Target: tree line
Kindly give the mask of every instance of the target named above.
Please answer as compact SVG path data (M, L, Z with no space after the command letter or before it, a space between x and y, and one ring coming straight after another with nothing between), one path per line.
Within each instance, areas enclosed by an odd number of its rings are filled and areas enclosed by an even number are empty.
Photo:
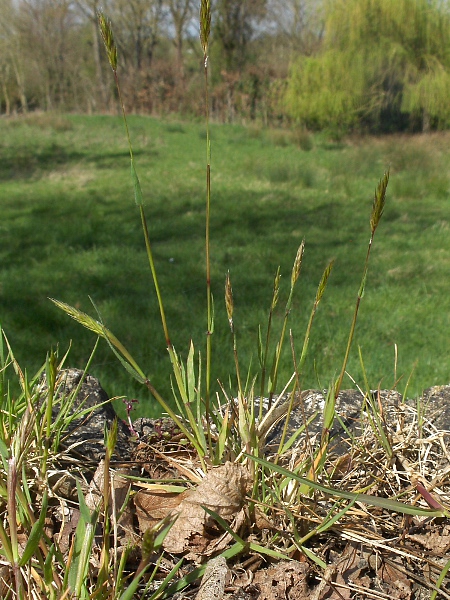
M212 117L221 121L256 121L272 125L294 124L310 129L388 131L444 129L450 125L450 0L211 0L213 17L210 53L210 96ZM98 10L102 10L112 22L119 53L120 76L127 111L158 115L174 113L185 116L203 115L203 56L198 39L199 0L75 0L0 0L0 113L5 114L35 110L55 110L93 113L117 110L117 100L97 24Z

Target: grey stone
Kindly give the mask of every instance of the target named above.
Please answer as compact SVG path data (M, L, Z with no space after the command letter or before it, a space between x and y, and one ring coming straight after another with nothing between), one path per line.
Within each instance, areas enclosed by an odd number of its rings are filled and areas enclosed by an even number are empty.
M98 462L104 455L104 434L105 426L110 427L116 415L107 395L97 379L87 374L83 377L83 372L76 369L66 369L59 374L59 396L71 394L82 381L81 385L71 410L73 412L88 408L95 409L85 417L77 418L71 421L62 440L63 447L71 447L71 453L76 456ZM313 437L321 434L323 422L323 412L326 392L315 390L309 390L302 393L303 402L297 401L289 419L288 436L297 431L317 411L317 417L308 427L308 434ZM331 438L345 437L346 428L358 435L360 431L360 418L364 397L358 390L345 390L340 393L336 402L336 418L330 433ZM438 430L450 430L450 385L427 388L420 399L420 403L427 418ZM403 399L400 393L394 391L383 390L371 392L371 398L376 404L379 400L383 407L383 414L386 419L394 418L399 410L417 406L417 399ZM152 419L140 418L134 422L133 426L141 439L156 437L162 432L170 432L171 428L166 426L170 419ZM128 461L132 459L134 444L129 427L119 419L118 424L118 435L115 456L115 460ZM284 426L285 416L279 419L268 432L266 441L269 449L279 442ZM287 398L281 400L281 412L285 411ZM56 405L54 415L58 409Z

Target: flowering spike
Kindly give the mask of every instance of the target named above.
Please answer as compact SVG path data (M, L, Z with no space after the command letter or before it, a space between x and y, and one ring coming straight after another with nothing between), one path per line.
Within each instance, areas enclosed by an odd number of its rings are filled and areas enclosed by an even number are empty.
M109 62L114 73L117 69L117 47L114 40L111 24L110 20L106 18L102 12L98 12L98 20L101 33L107 54Z
M200 38L203 51L205 56L205 60L208 53L208 48L210 31L211 23L211 4L210 0L202 0L200 10Z
M372 235L373 235L378 225L384 210L385 203L386 191L389 180L389 171L388 169L380 181L375 192L372 211L371 216L370 223Z
M225 290L225 300L228 319L231 330L233 331L233 310L234 306L233 301L233 295L231 283L230 279L229 270L226 275Z
M305 244L304 240L302 240L297 252L292 271L291 280L291 288L293 288L300 274L301 267L303 256Z

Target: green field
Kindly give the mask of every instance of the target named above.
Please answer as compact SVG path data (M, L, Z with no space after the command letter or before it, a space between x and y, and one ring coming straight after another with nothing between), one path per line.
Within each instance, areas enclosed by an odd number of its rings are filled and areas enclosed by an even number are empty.
M229 268L234 292L238 348L244 374L257 372L257 326L265 327L277 265L283 274L275 331L281 326L292 263L302 238L306 239L306 252L289 324L300 352L306 322L322 271L330 259L337 259L313 329L303 387L325 387L341 366L370 232L369 221L374 189L387 166L392 170L385 213L377 233L348 372L363 386L357 346L361 346L370 386L391 387L394 382L394 345L398 344L400 392L413 368L410 395L426 387L450 382L450 292L450 134L411 137L353 138L335 143L323 135L307 139L285 132L214 124L212 128L212 285L215 301L215 331L213 337L213 381L220 379L226 387L233 372L233 354L223 297L225 274ZM33 372L43 363L48 349L58 346L61 355L73 341L67 365L83 368L96 338L48 301L51 296L95 315L88 296L92 296L106 324L126 346L165 397L171 398L169 363L129 173L129 156L120 117L42 116L0 121L0 191L1 227L0 319L21 366ZM185 357L191 337L198 349L204 351L206 324L206 293L204 263L205 161L205 129L202 124L166 122L144 117L130 117L130 130L146 205L146 211L171 337L177 351ZM140 398L139 411L150 413L148 392L130 379L103 341L90 369L110 394ZM293 366L287 342L280 383L290 375Z

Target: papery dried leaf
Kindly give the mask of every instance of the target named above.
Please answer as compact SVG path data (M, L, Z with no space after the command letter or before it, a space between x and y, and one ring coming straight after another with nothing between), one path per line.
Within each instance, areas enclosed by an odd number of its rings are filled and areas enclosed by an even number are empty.
M429 552L436 556L443 557L447 553L450 548L450 535L442 535L438 532L432 532L422 535L406 535L407 539L419 543L423 547Z
M353 544L349 542L344 550L325 570L322 576L322 580L312 593L310 600L350 600L352 597L352 593L348 588L347 583L351 582L356 585L361 589L370 586L370 580L366 575L370 568L367 559L368 554L364 552Z
M391 563L386 563L384 561L377 571L377 576L383 583L388 597L393 600L410 600L412 596L412 585L410 580L406 578L405 574L395 567L395 565Z
M179 493L169 492L162 490L140 490L134 497L134 503L140 532L143 533L148 529L154 526L169 515L173 514L180 504L186 497L188 492Z
M89 489L85 497L86 504L88 508L92 511L99 507L103 499L104 475L104 460L101 460L98 465L90 484Z
M209 526L214 526L214 520L204 511L203 506L208 507L227 521L231 521L243 506L246 494L251 482L248 470L243 465L228 462L223 465L212 469L208 472L201 484L186 497L174 512L178 514L178 518L165 539L164 548L169 552L176 553L182 553L189 549L196 537L201 538L194 541L198 549L201 545L205 550L208 542L205 529ZM201 539L205 543L200 543Z
M310 596L310 600L351 600L352 596L351 592L345 584L345 581L342 573L340 572L337 564L332 564L326 568L322 576L322 580Z
M110 471L110 489L108 502L109 514L113 521L117 519L117 527L118 536L121 546L133 545L138 541L133 524L133 516L131 506L126 506L118 519L117 516L124 504L131 484L132 483L119 472ZM102 505L104 497L104 480L105 474L104 469L105 463L102 459L97 468L86 495L85 499L87 507L92 511Z
M295 561L290 562L282 561L276 565L265 570L261 570L256 573L252 583L259 588L260 592L258 596L258 600L285 600L287 597L290 600L309 600L311 596L311 591L308 584L308 580L310 575L310 567L308 563L304 562L300 563Z
M125 478L119 471L110 473L110 494L108 504L111 511L114 505L119 512L125 500L131 484L129 479ZM95 510L103 500L104 494L104 482L105 474L104 469L105 465L104 460L101 460L95 472L92 480L89 486L89 490L85 497L86 504L90 510Z

